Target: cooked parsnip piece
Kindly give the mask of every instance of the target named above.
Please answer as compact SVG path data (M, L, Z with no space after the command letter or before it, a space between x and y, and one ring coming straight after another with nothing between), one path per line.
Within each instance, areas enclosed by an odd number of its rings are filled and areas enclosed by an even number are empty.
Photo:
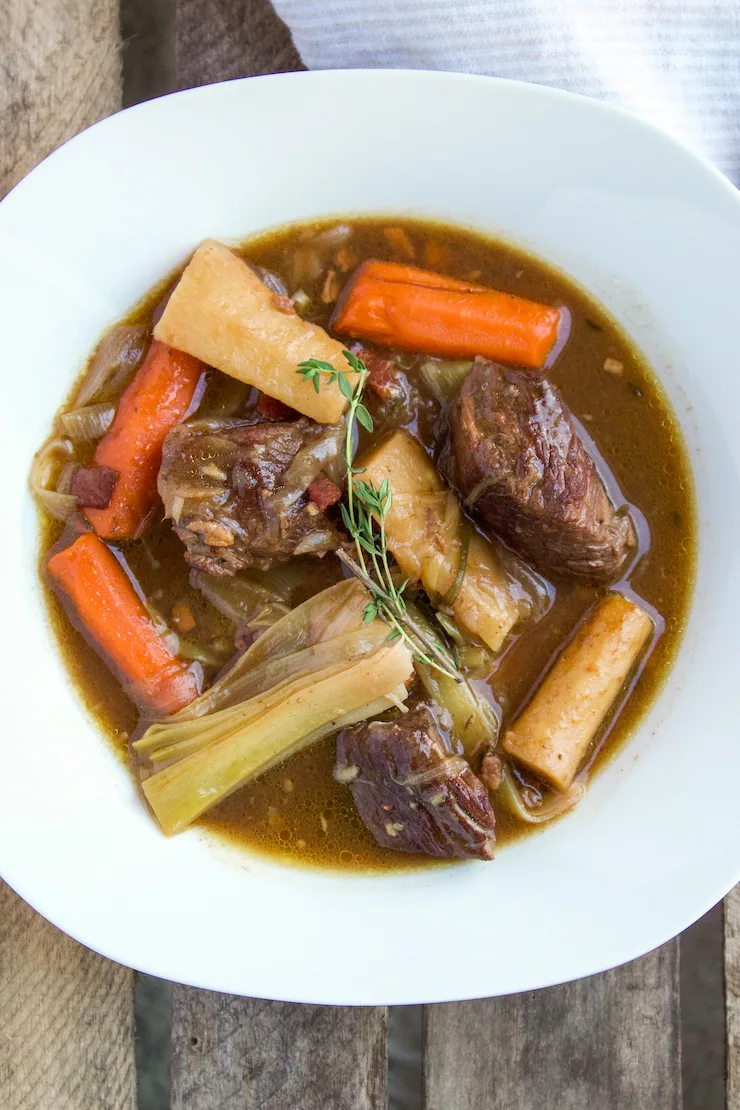
M297 374L298 363L311 358L327 361L339 369L346 368L341 344L329 336L320 326L306 322L295 313L278 306L275 296L243 260L216 240L206 240L194 253L154 330L155 338L168 345L191 354L228 375L251 385L321 423L337 423L348 404L336 385L323 380L319 394Z
M559 790L567 790L571 785L590 744L653 631L653 620L643 609L621 595L614 593L600 601L588 615L570 643L564 649L528 704L505 735L503 746L506 752L535 772Z
M465 522L459 503L454 493L446 487L421 444L405 430L399 430L364 457L359 464L367 469L358 480L371 482L378 488L387 477L393 493L392 505L386 519L387 545L407 577L422 584L434 600L452 597L449 603L456 620L494 651L499 649L507 635L522 615L521 600L512 589L512 582L500 565L493 547ZM461 557L464 561L464 574L460 581Z

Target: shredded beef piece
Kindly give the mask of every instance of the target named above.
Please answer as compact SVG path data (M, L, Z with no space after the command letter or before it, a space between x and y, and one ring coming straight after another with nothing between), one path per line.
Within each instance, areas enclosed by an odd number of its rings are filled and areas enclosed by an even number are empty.
M337 548L341 535L310 498L307 489L284 484L287 472L298 453L328 434L323 427L303 418L289 423L246 424L229 421L182 424L173 429L165 440L158 486L168 516L172 517L174 529L185 545L187 564L217 576L229 576L246 567L266 568L301 554L322 555Z
M418 701L406 714L399 713L388 721L373 720L341 730L337 740L337 757L334 774L335 780L349 785L359 815L380 845L398 850L449 858L470 858L489 860L493 856L495 819L486 788L463 757L452 753L441 736L430 708Z

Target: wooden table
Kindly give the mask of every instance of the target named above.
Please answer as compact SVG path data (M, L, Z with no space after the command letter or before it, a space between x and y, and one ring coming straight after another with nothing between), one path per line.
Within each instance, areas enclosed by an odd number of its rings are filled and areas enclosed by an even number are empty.
M680 1001L680 945L678 939L634 963L588 980L525 995L424 1008L423 1103L428 1110L674 1110L682 1108ZM133 1004L134 974L97 956L58 932L0 883L0 1109L13 1110L131 1110L136 1104ZM299 1006L226 996L175 986L171 1054L171 1110L379 1110L387 1105L387 1009ZM122 38L118 0L0 0L0 196L63 140L122 106ZM127 100L222 79L301 68L295 49L267 0L124 0L122 32L137 62L153 28L158 41L157 66L145 89L137 65L128 64ZM728 1110L740 1109L740 887L725 901L725 973ZM487 957L484 937L479 938L482 959Z

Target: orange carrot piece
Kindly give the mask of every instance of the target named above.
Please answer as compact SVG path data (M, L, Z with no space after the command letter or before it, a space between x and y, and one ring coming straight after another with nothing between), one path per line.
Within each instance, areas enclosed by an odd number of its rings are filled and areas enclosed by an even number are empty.
M443 357L466 358L483 357L533 368L541 368L557 339L561 310L515 296L411 267L392 263L369 261L360 266L341 295L331 321L332 331L362 339L369 339L385 346Z
M100 537L119 541L133 539L141 533L155 505L157 496L156 481L161 460L162 444L167 433L184 418L193 400L204 366L198 359L153 340L137 374L121 396L113 423L98 445L94 457L95 464L114 468L120 474L109 505L103 509L87 508L84 513Z
M74 607L85 631L96 647L102 651L113 666L132 699L159 715L169 715L192 701L199 693L197 677L184 661L172 655L157 632L151 618L125 571L109 547L92 532L81 535L69 546L53 555L47 565L53 584L65 594Z

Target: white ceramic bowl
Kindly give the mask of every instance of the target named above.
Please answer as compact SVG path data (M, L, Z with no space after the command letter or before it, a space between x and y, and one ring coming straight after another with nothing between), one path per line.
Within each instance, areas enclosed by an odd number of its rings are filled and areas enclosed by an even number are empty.
M0 873L26 900L71 936L123 964L198 986L277 999L333 1003L413 1003L509 993L579 977L636 957L688 926L740 879L740 809L731 790L740 777L740 733L737 697L740 613L738 460L740 195L719 174L668 136L618 110L542 87L446 74L376 71L280 75L201 88L132 108L89 129L46 160L0 204L0 423L6 535L1 551L4 674L0 747L4 789L0 815ZM101 332L207 235L231 240L291 220L327 214L383 211L441 216L500 234L552 260L602 299L649 356L672 399L690 444L700 507L700 564L692 617L678 661L650 715L615 762L594 781L582 807L553 828L501 852L495 863L375 877L305 872L235 853L196 830L167 841L145 811L125 771L80 707L50 637L36 576L37 521L26 487L27 467L75 373Z

